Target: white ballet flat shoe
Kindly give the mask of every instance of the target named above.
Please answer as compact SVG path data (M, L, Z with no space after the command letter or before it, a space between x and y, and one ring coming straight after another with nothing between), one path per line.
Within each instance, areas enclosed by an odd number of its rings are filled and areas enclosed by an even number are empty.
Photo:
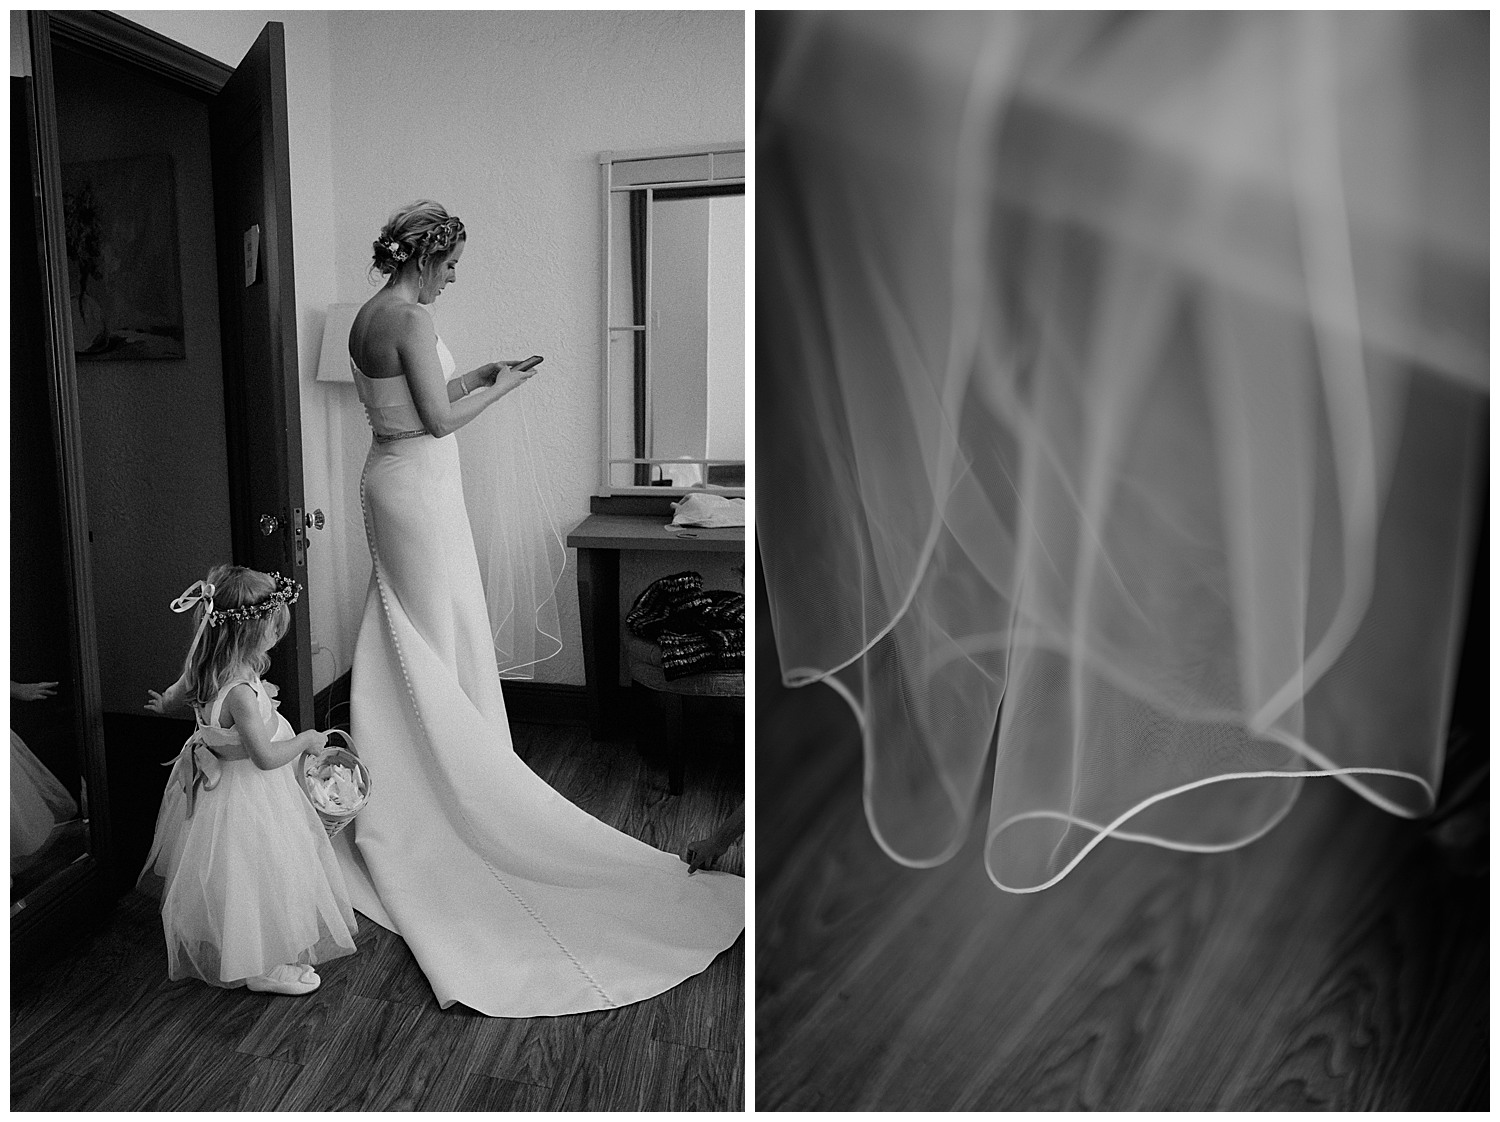
M261 976L248 979L245 986L252 991L291 995L301 995L313 992L319 987L321 980L311 966L296 964L276 966Z

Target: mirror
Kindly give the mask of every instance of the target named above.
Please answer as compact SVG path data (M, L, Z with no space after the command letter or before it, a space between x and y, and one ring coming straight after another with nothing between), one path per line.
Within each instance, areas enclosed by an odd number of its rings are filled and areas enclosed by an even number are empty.
M743 143L602 155L605 250L604 408L601 494L609 495L707 488L727 494L743 494L745 479L745 216Z
M32 206L29 153L17 145L26 138L26 121L13 110L12 211L12 305L10 419L10 484L11 828L10 837L12 914L22 907L27 896L86 853L88 842L87 799L82 769L81 694L76 679L68 575L70 567L47 355L41 326L46 320ZM13 80L13 106L26 104Z
M11 496L11 816L10 845L12 906L85 853L87 846L86 792L82 777L78 716L79 696L72 668L67 591L64 582L67 569L43 379L36 376L41 395L15 378L12 389Z

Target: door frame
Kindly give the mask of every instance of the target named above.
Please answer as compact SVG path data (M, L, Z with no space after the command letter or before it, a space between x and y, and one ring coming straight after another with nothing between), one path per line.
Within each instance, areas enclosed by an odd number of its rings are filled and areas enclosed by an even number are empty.
M51 35L74 50L149 73L183 91L201 97L219 93L233 71L232 67L162 35L107 11L78 10L36 13L42 23L50 25ZM47 61L50 98L50 41Z

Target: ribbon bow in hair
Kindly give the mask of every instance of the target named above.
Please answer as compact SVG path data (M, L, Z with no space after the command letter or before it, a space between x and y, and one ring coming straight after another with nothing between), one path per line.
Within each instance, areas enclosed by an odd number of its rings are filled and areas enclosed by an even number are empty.
M201 602L205 609L189 648L189 656L194 652L215 610L214 600L215 586L208 581L198 580L171 602L171 609L177 613L189 612Z
M204 580L198 580L171 603L171 607L174 612L181 613L189 611L200 602L207 602L207 611L211 613L214 609L214 602L215 588L213 584Z

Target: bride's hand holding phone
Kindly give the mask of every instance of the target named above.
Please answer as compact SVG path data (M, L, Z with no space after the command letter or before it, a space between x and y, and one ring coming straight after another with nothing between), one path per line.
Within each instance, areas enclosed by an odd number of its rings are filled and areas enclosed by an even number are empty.
M522 360L509 360L491 364L495 373L485 379L497 387L502 395L516 388L534 376L538 366L543 360L541 356L534 355Z

